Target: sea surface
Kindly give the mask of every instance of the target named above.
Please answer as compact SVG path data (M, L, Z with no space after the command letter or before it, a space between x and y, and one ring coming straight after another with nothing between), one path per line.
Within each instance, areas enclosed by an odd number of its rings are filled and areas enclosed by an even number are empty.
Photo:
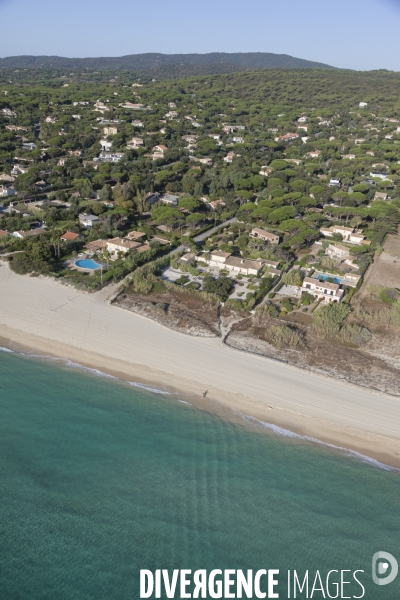
M378 551L387 551L400 559L400 473L320 445L281 435L257 425L233 423L199 410L175 396L146 389L59 362L0 352L0 600L135 600L139 598L139 569L280 569L279 598L287 598L286 575L288 568L302 574L308 569L312 580L317 569L325 579L328 570L365 570L358 575L366 590L365 599L400 599L400 576L389 586L377 586L371 581L371 557ZM345 586L345 596L361 595L361 587L356 584ZM316 591L312 598L324 598L322 592Z

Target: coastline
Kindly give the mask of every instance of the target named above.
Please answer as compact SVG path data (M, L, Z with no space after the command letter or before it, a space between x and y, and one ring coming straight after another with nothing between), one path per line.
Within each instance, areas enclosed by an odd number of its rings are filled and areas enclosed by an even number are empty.
M171 391L199 409L208 411L226 419L246 424L245 416L256 419L306 437L362 454L390 466L400 468L400 399L361 388L258 356L244 353L222 345L219 339L197 339L163 328L145 318L108 304L110 290L88 295L45 278L33 278L14 275L3 262L0 269L0 300L2 308L0 316L0 345L29 354L60 358L129 381ZM204 401L200 394L206 389L210 391Z

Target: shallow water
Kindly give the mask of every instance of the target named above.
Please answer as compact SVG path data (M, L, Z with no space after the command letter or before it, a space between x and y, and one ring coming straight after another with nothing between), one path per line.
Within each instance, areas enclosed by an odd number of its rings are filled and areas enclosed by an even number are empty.
M400 558L400 475L303 441L238 425L193 408L170 396L73 368L9 353L0 353L0 542L0 599L123 600L139 598L139 569L281 569L279 592L286 599L286 570L327 572L332 569L365 570L359 577L366 588L365 599L399 599L400 593L399 579L387 586L375 586L371 579L371 558L380 549ZM346 586L347 596L360 595L360 586ZM323 598L320 591L312 597Z

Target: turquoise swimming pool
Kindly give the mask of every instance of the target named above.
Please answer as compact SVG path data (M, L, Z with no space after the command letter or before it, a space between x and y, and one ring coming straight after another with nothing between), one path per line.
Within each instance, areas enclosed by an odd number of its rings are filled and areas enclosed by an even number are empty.
M317 276L320 281L326 281L329 277L330 276L320 274L322 275ZM342 279L338 277L334 277L333 280L335 284L341 284Z
M89 259L82 259L80 260L75 261L75 265L80 268L85 269L95 270L100 268L102 266L94 261L95 260Z

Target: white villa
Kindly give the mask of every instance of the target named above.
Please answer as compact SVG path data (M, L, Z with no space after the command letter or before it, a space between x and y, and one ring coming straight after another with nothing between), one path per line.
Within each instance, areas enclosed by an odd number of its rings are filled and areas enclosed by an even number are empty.
M229 253L216 250L211 252L209 258L206 258L202 252L196 256L196 261L201 261L207 263L208 266L217 268L221 270L226 270L235 275L253 275L257 276L264 266L271 266L271 274L277 275L281 273L276 268L279 263L259 258L255 260L234 256L230 253Z
M302 289L301 287L302 292L307 292L313 295L315 299L320 300L324 303L328 304L334 302L334 303L341 302L344 295L344 291L340 288L340 284L330 283L309 277L306 277L303 282Z
M361 244L365 237L360 230L357 230L351 227L347 227L335 225L328 228L324 227L320 228L320 233L325 237L333 237L335 233L342 235L343 240L351 244Z
M265 242L272 244L270 245L275 245L279 244L279 236L262 229L258 228L253 228L249 236L255 239L260 239Z

